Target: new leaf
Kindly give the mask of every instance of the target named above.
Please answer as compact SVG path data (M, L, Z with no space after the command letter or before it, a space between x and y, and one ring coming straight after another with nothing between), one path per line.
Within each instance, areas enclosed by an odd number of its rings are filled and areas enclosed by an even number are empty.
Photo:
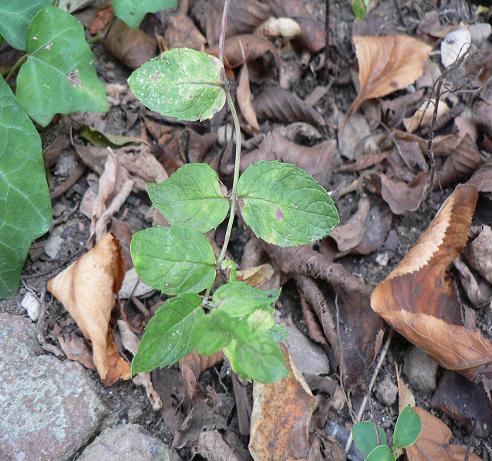
M158 184L150 184L148 193L154 205L166 218L172 224L185 224L200 232L206 232L218 226L225 218L229 209L229 200L222 194L217 173L207 164L199 163L185 164L166 180Z
M4 79L0 77L0 167L0 299L14 294L19 284L19 276L32 241L48 231L51 223L51 205L45 173L40 137L33 124L25 112L19 105Z
M222 77L224 70L222 63L214 56L188 48L177 48L166 52L146 63L138 69L134 71L128 80L129 85L137 98L150 109L168 117L173 117L180 120L192 121L209 119L224 106L226 99L225 91L222 87Z
M130 27L136 29L144 18L146 13L154 13L166 8L175 8L177 5L177 0L114 0L112 2L115 15Z
M371 451L380 445L387 445L387 438L383 429L379 426L370 421L366 421L362 422L358 422L353 425L352 432L355 444L363 456L367 457Z
M200 305L201 301L200 297L194 294L185 294L169 300L160 308L159 308L146 327L145 332L140 343L136 354L132 362L132 375L142 372L149 372L157 368L165 367L173 364L191 352L193 348L192 340L193 330L203 319L205 314Z
M285 247L306 244L324 237L340 222L335 204L326 190L302 170L291 164L282 163L277 161L262 161L248 167L241 176L238 182L237 192L242 215L246 223L257 236L270 243Z
M207 238L198 232L185 226L175 226L171 227L156 227L143 230L134 234L131 243L131 255L137 274L142 281L151 287L169 295L175 295L183 293L197 293L210 287L214 282L216 273L215 268L215 256L211 245Z
M98 79L93 62L94 58L85 38L85 33L82 24L72 16L58 8L50 6L39 11L32 21L27 32L27 61L20 69L17 79L17 99L35 121L44 126L48 125L55 114L59 113L66 114L76 112L103 112L108 110L108 104L104 86Z
M408 405L400 414L397 420L393 437L393 445L394 449L406 448L414 444L420 433L422 425L419 415Z

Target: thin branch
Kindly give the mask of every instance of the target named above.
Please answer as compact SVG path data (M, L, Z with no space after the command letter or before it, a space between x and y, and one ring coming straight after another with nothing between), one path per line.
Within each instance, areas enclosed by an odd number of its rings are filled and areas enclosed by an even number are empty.
M222 18L221 21L221 27L219 39L219 49L218 56L219 60L223 63L224 51L225 33L226 29L228 12L230 1L231 0L225 0Z
M329 73L330 49L330 0L325 0L325 49L324 53L325 57L325 69L326 79L328 79Z

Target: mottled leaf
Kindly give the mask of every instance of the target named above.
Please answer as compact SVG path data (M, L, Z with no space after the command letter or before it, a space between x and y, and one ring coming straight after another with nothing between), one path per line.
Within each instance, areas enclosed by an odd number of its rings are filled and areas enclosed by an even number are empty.
M161 307L156 312L146 327L145 332L140 343L136 354L132 362L132 375L143 372L149 372L157 368L162 368L173 364L190 353L193 348L192 337L194 328L206 315L200 306L201 300L199 296L191 293L170 299Z
M94 58L85 38L84 28L80 22L69 14L55 7L49 6L39 11L30 24L27 34L27 61L20 69L17 79L17 99L35 121L44 126L48 124L56 113L66 114L74 112L103 112L108 110L108 103L103 84L98 80L93 62Z
M133 0L112 0L113 8L115 15L127 24L131 28L137 28L147 13L154 13L166 8L176 8L177 4L177 0L141 0L137 1Z
M184 226L174 226L172 227L154 227L137 232L133 237L131 244L131 255L138 275L144 283L167 294L177 294L189 292L197 293L211 286L215 278L215 256L210 243L206 237L194 230Z
M201 232L206 232L218 226L225 218L229 209L229 201L222 193L217 173L207 164L199 163L185 164L166 180L160 183L149 185L149 195L154 205L166 218L170 224L185 224L190 227Z
M221 62L215 57L202 52L186 48L177 48L164 53L148 62L132 73L127 82L138 99L150 109L166 116L189 121L212 119L214 114L222 108L225 103L226 97L222 85L223 66Z
M252 229L257 236L270 243L285 247L305 244L327 236L339 221L338 213L333 201L327 191L302 170L291 164L286 164L276 161L263 161L248 167L239 179L237 191L244 220Z
M0 299L14 294L19 284L19 276L32 241L47 232L51 223L51 206L45 174L40 137L30 119L18 103L4 79L0 78L0 162Z

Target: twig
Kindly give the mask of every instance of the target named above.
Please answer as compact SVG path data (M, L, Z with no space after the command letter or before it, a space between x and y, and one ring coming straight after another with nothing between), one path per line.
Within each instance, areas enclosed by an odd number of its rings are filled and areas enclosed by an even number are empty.
M4 80L8 83L9 81L15 74L20 67L26 60L28 56L29 55L25 54L18 59L10 70Z
M328 79L329 73L330 49L330 0L325 0L325 49L324 53L325 57L325 71L326 79Z
M366 393L359 409L356 416L356 422L360 421L362 417L369 398L369 396L375 383L377 377L386 355L390 345L395 330L391 329L384 344L370 382ZM348 453L351 447L352 443L352 433L351 431L348 440L345 447L345 453Z
M219 39L219 46L218 57L219 59L223 64L224 50L225 34L227 22L228 10L230 2L230 0L225 0L222 18L221 21L221 27Z

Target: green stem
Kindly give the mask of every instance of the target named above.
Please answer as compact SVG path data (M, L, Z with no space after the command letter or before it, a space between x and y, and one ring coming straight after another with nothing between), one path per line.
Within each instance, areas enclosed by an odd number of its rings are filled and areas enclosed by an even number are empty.
M235 142L236 144L233 183L230 201L231 204L230 209L230 213L223 245L217 261L217 268L220 270L223 259L224 260L230 239L234 219L237 205L237 186L240 170L241 148L241 132L240 125L235 106L229 91L226 91L227 104L231 112L235 129Z
M26 54L25 54L19 58L10 70L5 78L5 80L8 84L8 82L15 74L20 67L26 60L28 55Z

